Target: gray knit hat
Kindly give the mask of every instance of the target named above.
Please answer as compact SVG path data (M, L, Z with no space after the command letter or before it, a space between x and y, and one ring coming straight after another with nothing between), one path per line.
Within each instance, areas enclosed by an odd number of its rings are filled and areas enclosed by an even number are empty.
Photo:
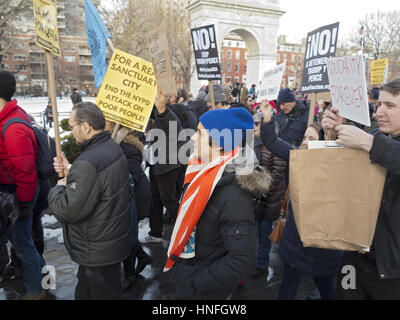
M215 103L217 103L227 101L226 96L225 96L223 87L219 85L213 85L214 93ZM210 94L208 94L206 98L206 102L211 102Z
M198 94L196 99L199 100L200 100L204 102L206 101L207 94L204 90L200 90Z

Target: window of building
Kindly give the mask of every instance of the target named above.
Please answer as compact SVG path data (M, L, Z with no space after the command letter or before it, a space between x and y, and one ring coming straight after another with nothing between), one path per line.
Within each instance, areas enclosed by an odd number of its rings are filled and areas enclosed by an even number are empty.
M227 63L227 72L232 72L231 63Z
M12 47L12 48L17 49L23 49L24 47L24 42L22 41L15 40L14 42L13 40Z
M66 45L63 47L64 51L73 51L74 53L75 49L75 46L71 45Z
M68 55L64 56L64 61L67 62L74 62L76 61L76 57L74 56L66 56Z
M5 70L9 70L9 68L8 64L2 64L0 67Z
M26 60L26 55L16 55L18 54L14 55L14 60Z
M235 83L239 83L239 77L237 75L235 78Z
M27 68L26 65L22 65L21 63L21 65L17 64L14 65L14 70L17 71L26 71Z
M239 72L239 64L235 64L235 72Z
M7 60L8 59L8 55L7 54L3 54L2 56L1 54L1 60Z
M28 79L27 75L16 75L16 80L21 82L22 81L26 81Z
M232 52L233 51L229 50L227 52L227 58L230 59L232 58Z
M235 53L235 58L236 60L240 60L240 50L237 50Z
M230 76L226 76L226 80L225 81L226 83L230 83L231 81L231 77Z

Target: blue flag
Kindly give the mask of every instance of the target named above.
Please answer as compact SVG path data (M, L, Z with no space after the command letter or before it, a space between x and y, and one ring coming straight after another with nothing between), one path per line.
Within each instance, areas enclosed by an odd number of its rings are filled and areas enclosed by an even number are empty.
M92 58L93 67L95 84L98 89L101 86L107 71L106 54L107 38L111 38L111 36L104 24L98 12L93 4L91 0L85 0L86 28L89 48L91 52Z

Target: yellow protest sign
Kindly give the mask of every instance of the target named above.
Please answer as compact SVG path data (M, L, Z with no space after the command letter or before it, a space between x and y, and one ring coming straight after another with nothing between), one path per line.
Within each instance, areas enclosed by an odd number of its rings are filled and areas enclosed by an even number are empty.
M374 60L371 64L371 82L370 80L371 85L380 85L384 83L386 81L388 64L389 62L387 57L386 59Z
M116 49L109 64L107 72L97 97L96 103L103 112L107 120L118 123L124 126L143 132L145 131L150 115L152 111L157 90L156 80L152 63L124 52L120 50Z
M56 0L33 0L34 20L35 24L36 44L46 50L51 52L56 55L60 56L60 50L58 30L57 21L57 7Z

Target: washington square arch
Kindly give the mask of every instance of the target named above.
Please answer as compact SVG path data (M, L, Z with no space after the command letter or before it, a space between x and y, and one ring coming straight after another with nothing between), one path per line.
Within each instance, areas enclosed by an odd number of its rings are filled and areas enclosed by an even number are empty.
M231 33L238 34L245 42L248 50L247 59L247 85L258 84L261 79L264 72L270 68L276 66L277 56L276 57L279 20L284 13L280 9L279 0L191 0L188 4L188 9L191 19L191 28L195 28L213 24L215 27L219 52L221 53L221 46L225 37ZM197 78L197 73L195 72L191 81L191 91L196 92L200 86L200 82Z

